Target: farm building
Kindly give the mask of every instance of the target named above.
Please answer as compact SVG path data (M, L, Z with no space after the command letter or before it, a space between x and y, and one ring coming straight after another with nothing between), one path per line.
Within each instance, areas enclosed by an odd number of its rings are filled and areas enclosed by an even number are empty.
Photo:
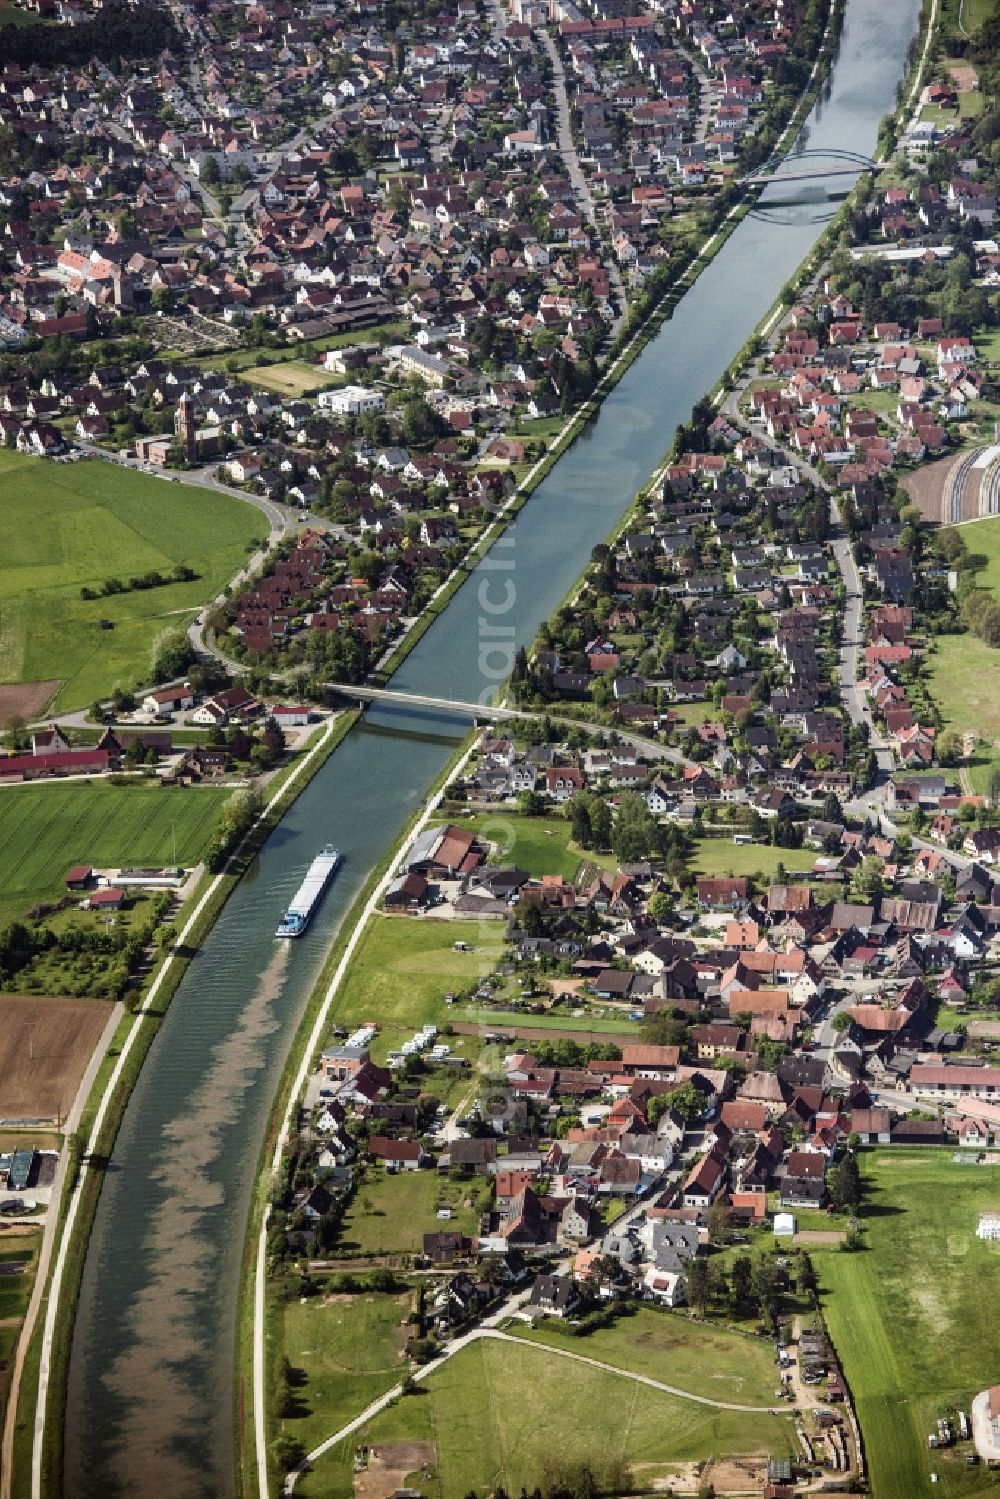
M151 889L177 889L184 883L185 870L176 868L165 869L143 868L122 868L108 875L106 884L119 890L136 887Z
M28 781L64 775L98 774L109 770L110 756L106 750L85 748L48 754L28 755L15 755L0 759L0 779L12 781Z
M27 1149L17 1149L8 1155L0 1156L0 1178L4 1178L7 1189L11 1191L23 1191L29 1183L37 1154L33 1148Z
M92 892L85 903L87 909L118 910L123 908L126 894L122 890L103 887Z

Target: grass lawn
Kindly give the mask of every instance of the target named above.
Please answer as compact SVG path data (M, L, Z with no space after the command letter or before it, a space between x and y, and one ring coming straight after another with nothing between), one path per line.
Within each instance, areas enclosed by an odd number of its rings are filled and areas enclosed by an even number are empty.
M558 414L553 416L536 419L526 419L519 422L511 431L512 436L528 440L533 438L548 441L557 436L565 426L568 419L564 414Z
M0 9L0 27L11 25L18 26L45 25L47 21L30 12L20 9L8 4L1 4Z
M861 391L845 400L845 405L851 410L869 409L875 412L881 417L894 416L900 399L898 390L876 390L870 387L863 387Z
M472 1007L460 1008L456 1006L449 1014L452 1020L480 1024L484 1031L506 1029L529 1031L537 1029L554 1032L553 1039L558 1039L558 1032L593 1033L594 1037L633 1033L637 1039L640 1033L637 1025L630 1024L624 1014L600 1016L590 1013L574 1016L571 1009L561 1006L550 1013L536 1014L524 1009L516 1010L489 1009Z
M159 865L173 862L175 842L177 862L188 866L198 862L229 793L217 788L165 788L158 786L115 786L103 784L62 784L11 786L0 790L0 924L23 914L33 905L65 894L64 877L70 866L82 862L96 866Z
M693 702L670 704L670 713L676 722L686 727L699 725L719 717L721 712L712 701Z
M584 862L615 870L617 866L613 855L584 850L572 840L570 820L560 816L526 817L505 811L454 821L454 825L468 828L493 845L489 863L499 865L515 865L533 877L554 874L572 882Z
M56 1131L37 1130L33 1129L18 1129L0 1130L0 1151L5 1152L17 1149L59 1150L62 1143L62 1135ZM0 1246L4 1241L0 1232Z
M996 0L966 0L962 9L962 19L967 30L973 31L983 24L996 13Z
M992 329L984 328L975 332L973 338L979 358L985 361L1000 361L1000 329Z
M806 871L812 868L818 856L816 851L807 849L784 849L765 844L733 844L732 834L715 838L704 838L698 841L690 864L698 875L713 876L774 875L780 862L789 871Z
M448 1229L470 1234L477 1229L479 1216L490 1201L490 1183L485 1177L453 1180L428 1170L390 1174L373 1167L366 1180L360 1184L344 1217L337 1252L356 1251L363 1253L413 1253L422 1251L423 1233L437 1230L446 1221L437 1219L438 1208L449 1207L453 1216L445 1223Z
M989 750L979 749L974 754L968 765L970 779L974 794L985 796L989 795L992 772L1000 765L1000 758Z
M246 557L247 546L268 534L263 514L230 496L149 476L96 460L66 466L5 451L0 453L0 682L62 680L50 708L63 711L86 705L119 684L125 687L148 679L155 642L166 629L183 625L232 578ZM107 577L127 579L154 570L167 574L179 563L193 568L197 580L82 601L80 587L99 590ZM100 629L101 619L111 620L113 629Z
M443 1003L446 992L463 990L491 972L502 951L503 922L485 932L478 922L420 920L376 915L367 925L355 953L334 1014L338 1023L351 1025L371 1019L378 1023L380 1032L374 1055L377 1061L425 1023L443 1023L452 1013ZM468 943L469 952L454 952L455 941Z
M760 1453L791 1455L795 1436L791 1420L776 1416L754 1416L691 1404L612 1374L544 1354L541 1349L482 1340L459 1353L429 1378L421 1393L401 1399L364 1429L363 1439L373 1444L417 1439L436 1443L436 1478L420 1485L423 1492L444 1499L460 1499L473 1487L482 1495L501 1485L510 1493L558 1479L585 1464L591 1467L599 1489L616 1476L612 1466L624 1458L631 1466L642 1489L670 1476L671 1464L714 1456ZM351 1491L351 1463L357 1436L332 1449L295 1491L311 1499L346 1499Z
M756 1405L773 1405L777 1382L772 1344L767 1340L730 1331L708 1323L692 1322L687 1315L641 1306L634 1316L621 1318L612 1328L598 1329L583 1339L570 1337L558 1322L550 1318L532 1332L523 1325L509 1329L532 1342L544 1342L640 1373L693 1393L729 1402Z
M38 1252L42 1237L40 1229L32 1229L26 1232L17 1231L16 1236L3 1235L0 1239L0 1264L25 1263L25 1269L20 1273L0 1276L0 1322L20 1322L25 1313L33 1284Z
M396 1295L365 1293L284 1302L278 1311L284 1353L296 1373L296 1414L281 1421L281 1430L313 1447L398 1381L409 1366L401 1356L409 1330L405 1325L413 1298L411 1291Z
M968 553L986 559L986 565L976 572L976 585L996 591L1000 586L1000 528L996 516L962 525L959 529L959 534L965 544ZM1000 347L996 356L1000 359Z
M814 1252L826 1319L854 1397L866 1445L874 1499L922 1498L996 1494L997 1488L981 1470L965 1468L966 1443L950 1451L928 1452L927 1437L937 1418L960 1407L968 1411L972 1396L998 1379L996 1325L984 1302L984 1292L1000 1278L1000 1246L976 1239L978 1213L1000 1202L1000 1167L955 1165L948 1150L897 1150L865 1153L861 1162L868 1195L864 1223L868 1248L862 1253ZM940 1481L932 1487L930 1471L938 1472Z
M936 637L926 656L929 693L940 709L945 726L960 731L969 730L992 742L1000 736L1000 698L996 691L997 674L1000 669L1000 653L971 634Z

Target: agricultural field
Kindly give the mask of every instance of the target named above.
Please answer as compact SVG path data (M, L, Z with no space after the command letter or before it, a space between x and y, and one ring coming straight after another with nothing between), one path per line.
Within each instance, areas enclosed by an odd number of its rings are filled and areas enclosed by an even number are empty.
M232 497L203 488L174 483L99 461L62 465L0 451L3 504L0 508L0 682L33 683L58 679L60 685L48 707L55 712L86 706L118 685L129 686L148 680L155 644L166 630L186 623L230 581L246 558L247 550L268 534L267 521L258 510ZM84 586L98 593L107 577L127 580L154 570L167 575L179 564L194 569L196 580L83 600L79 592Z
M773 1346L769 1340L729 1331L711 1323L690 1321L689 1315L643 1306L632 1316L622 1318L611 1327L596 1329L583 1340L570 1336L558 1321L547 1318L535 1331L519 1327L510 1329L532 1343L541 1342L637 1372L692 1393L732 1403L767 1406L774 1403L776 1380Z
M863 1215L866 1249L854 1255L831 1251L813 1252L825 1317L854 1398L865 1441L874 1499L921 1499L995 1495L999 1486L981 1470L965 1468L966 1443L949 1451L928 1451L927 1436L938 1418L968 1407L974 1393L998 1381L996 1326L985 1305L984 1293L1000 1279L1000 1245L976 1239L978 1214L1000 1203L1000 1166L956 1165L950 1152L929 1150L864 1151L861 1161L867 1200ZM932 1486L931 1471L940 1477Z
M465 989L490 972L503 951L503 923L495 923L485 933L476 921L435 921L376 915L367 925L356 950L335 1010L337 1023L352 1026L373 1018L381 1027L375 1058L381 1060L381 1049L394 1050L424 1023L444 1024L450 1013L444 1002L445 992ZM467 942L470 951L454 952L455 941Z
M811 870L818 856L814 849L786 849L763 844L734 844L731 834L717 838L702 838L697 843L689 865L697 875L709 877L756 875L773 877L780 863L790 872Z
M483 1495L501 1485L510 1493L562 1478L570 1483L583 1465L591 1467L598 1488L621 1485L622 1463L628 1463L642 1488L664 1487L680 1465L719 1456L750 1454L790 1455L794 1447L794 1424L786 1417L724 1411L684 1401L609 1372L574 1363L532 1346L481 1340L450 1358L414 1395L403 1397L363 1430L326 1454L295 1490L307 1499L347 1499L352 1491L352 1458L357 1443L428 1442L435 1446L433 1477L417 1480L418 1489L435 1499L460 1499L473 1488Z
M112 1012L112 1005L100 1000L0 995L0 1119L64 1118L72 1104L86 1067Z
M924 521L933 525L940 524L942 517L942 498L950 471L958 460L953 452L946 457L924 465L903 477L901 482L910 502L918 508Z
M36 721L60 684L57 679L30 683L0 685L0 729L6 728L13 720L19 718L26 722Z
M189 788L78 782L11 786L0 789L0 925L25 914L35 904L56 899L65 894L64 876L78 862L103 867L134 865L162 865L175 862L188 867L199 862L230 793L215 787Z
M436 1217L439 1208L450 1208L451 1217L446 1223L448 1230L470 1234L476 1231L481 1213L490 1201L490 1185L482 1178L451 1180L426 1170L390 1174L373 1167L364 1182L360 1183L345 1214L336 1251L365 1254L396 1253L414 1254L422 1251L424 1233L435 1231L444 1225Z

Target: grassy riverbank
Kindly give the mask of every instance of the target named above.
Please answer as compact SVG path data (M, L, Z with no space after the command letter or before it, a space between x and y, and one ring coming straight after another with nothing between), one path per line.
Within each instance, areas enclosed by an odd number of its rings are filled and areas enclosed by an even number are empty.
M72 1163L59 1207L59 1221L48 1287L30 1342L17 1400L12 1486L13 1495L30 1494L30 1471L45 1317L74 1191L79 1194L56 1292L59 1304L49 1356L49 1378L42 1462L42 1495L60 1493L66 1387L76 1303L88 1244L105 1171L129 1097L170 1002L186 970L239 881L278 822L358 720L354 710L316 731L304 748L272 782L266 807L219 877L206 874L191 898L182 940L167 953L150 980L155 989L155 1007L147 1005L136 1014L126 1014L99 1069L74 1139L64 1142ZM85 1149L86 1165L79 1167Z
M255 1190L250 1204L241 1270L237 1318L235 1404L237 1493L248 1495L256 1493L257 1462L253 1388L255 1309L255 1287L258 1251L272 1184L272 1166L279 1141L294 1104L292 1092L321 1017L326 1025L337 1011L331 990L336 974L374 896L425 813L422 808L413 814L395 843L375 865L341 923L316 984L304 1010L274 1095L274 1101L259 1156ZM444 789L467 757L472 741L471 737L458 748L428 791L428 802ZM272 1374L274 1350L266 1328L260 1329ZM272 1492L281 1478L274 1462L268 1462Z

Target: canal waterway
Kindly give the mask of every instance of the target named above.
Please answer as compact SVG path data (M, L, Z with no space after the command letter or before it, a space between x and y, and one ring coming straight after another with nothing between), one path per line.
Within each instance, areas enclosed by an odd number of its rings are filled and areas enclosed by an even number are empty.
M379 706L344 742L268 840L251 875L240 884L180 985L131 1098L106 1176L85 1265L70 1366L63 1491L66 1499L228 1499L234 1488L234 1330L241 1250L253 1178L271 1098L297 1025L335 931L373 865L386 853L465 732L466 724L441 714ZM513 646L529 643L654 469L695 402L720 376L820 233L815 200L745 220L605 402L596 419L547 476L494 552L459 591L392 680L409 692L475 701L508 672ZM893 107L921 0L849 0L837 61L807 126L809 148L872 153L880 119ZM303 940L277 944L273 927L317 850L328 842L342 849L345 864ZM787 205L788 188L767 189Z

